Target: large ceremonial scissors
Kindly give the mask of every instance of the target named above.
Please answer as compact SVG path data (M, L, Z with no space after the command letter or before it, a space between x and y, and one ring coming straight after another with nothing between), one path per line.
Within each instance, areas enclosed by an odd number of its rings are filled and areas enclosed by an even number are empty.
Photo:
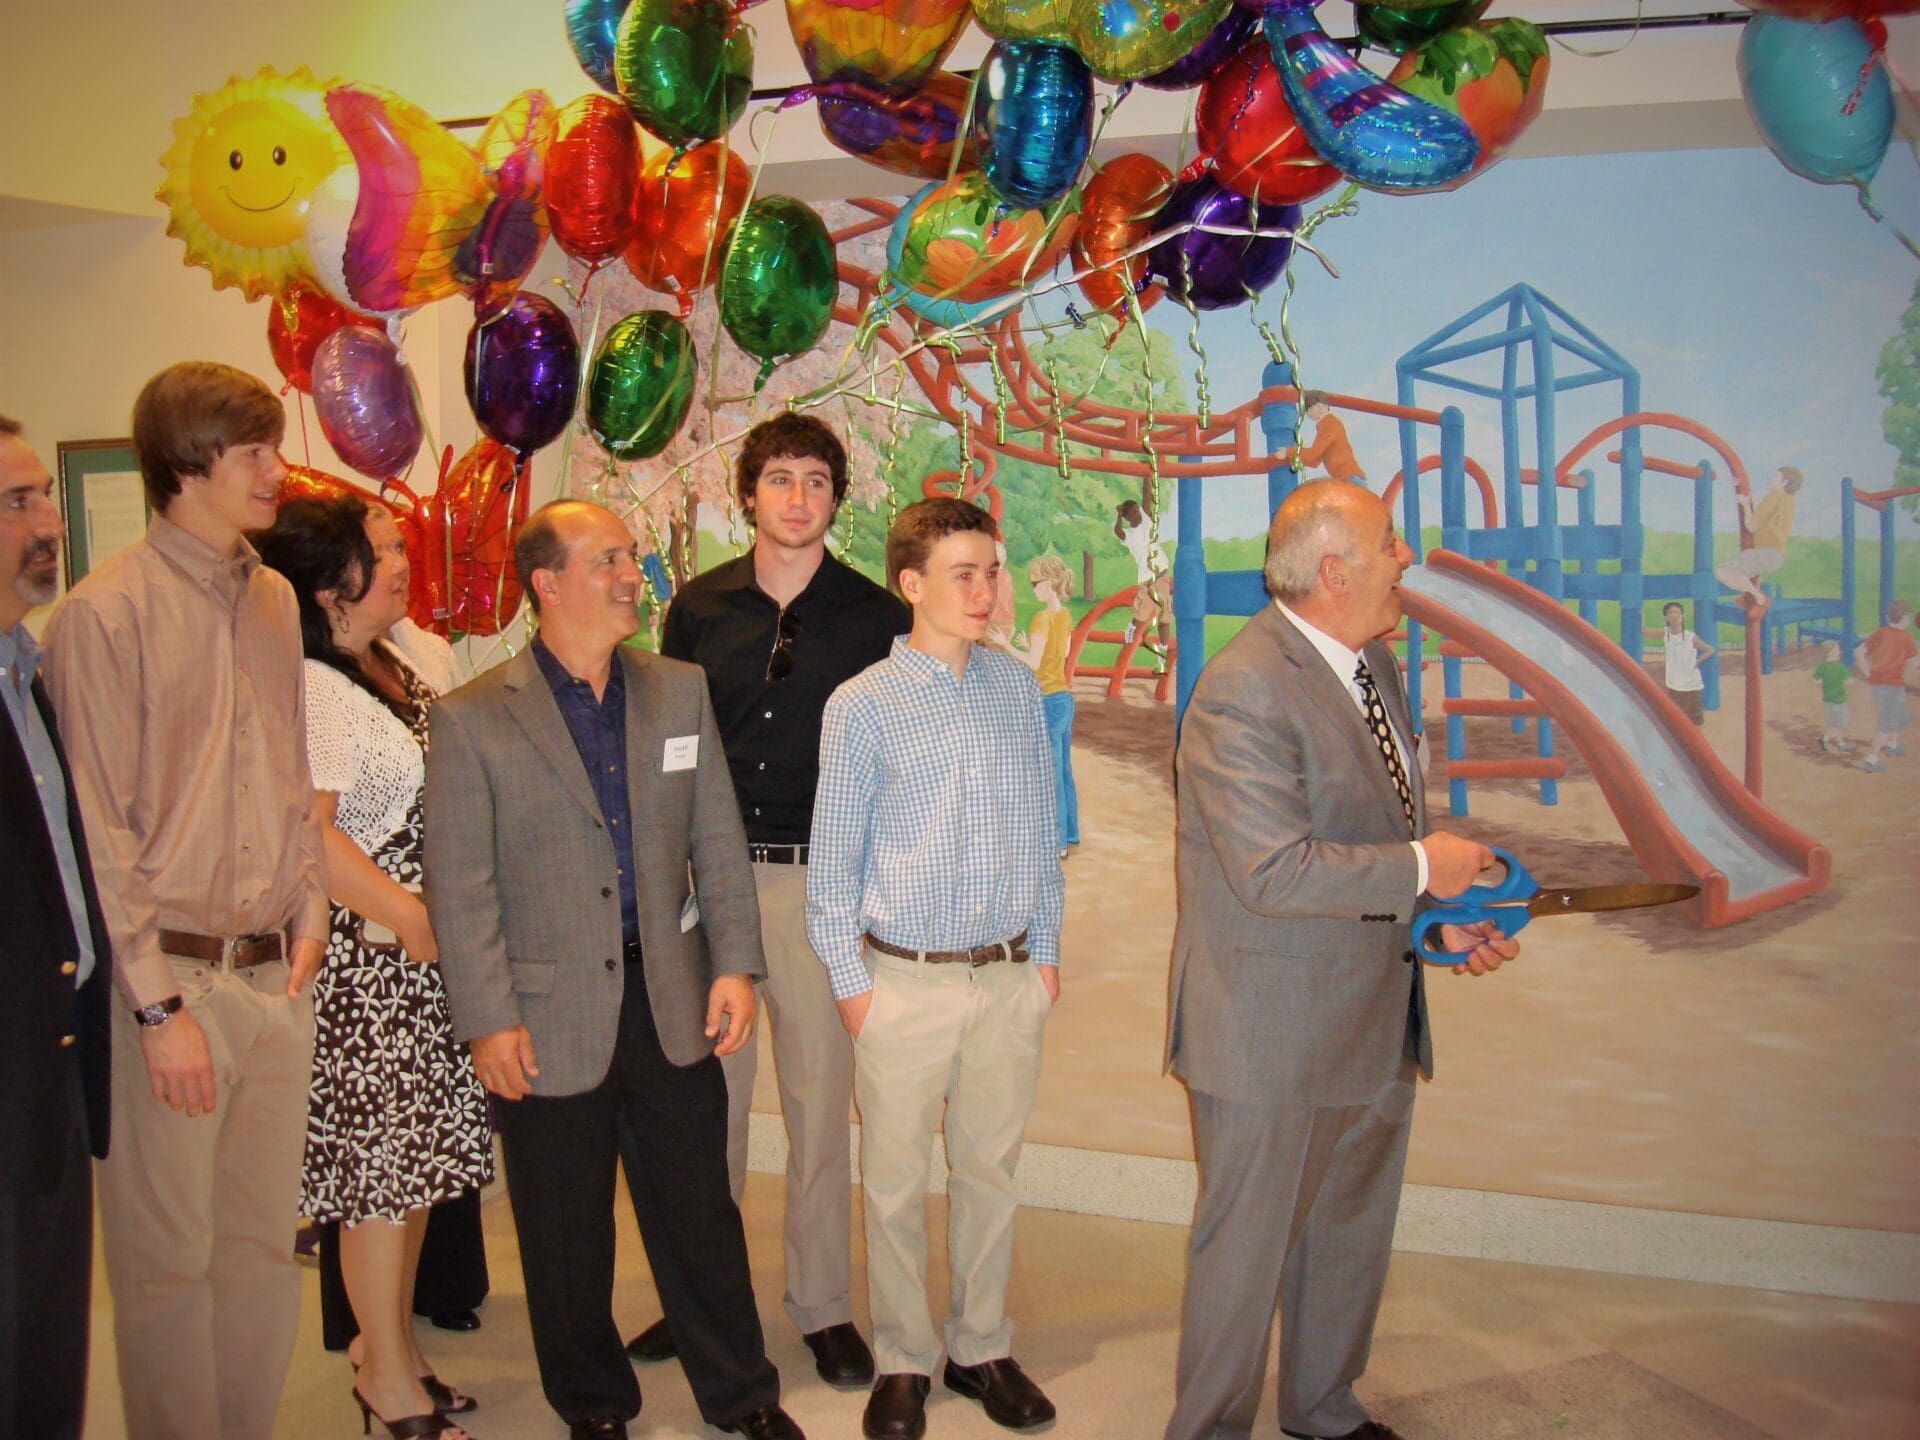
M1648 883L1543 890L1512 853L1496 848L1493 853L1507 871L1499 882L1474 884L1457 896L1443 898L1417 915L1411 928L1414 948L1424 962L1436 965L1458 965L1469 959L1469 952L1448 952L1428 948L1427 937L1438 925L1469 925L1489 920L1507 937L1514 936L1535 917L1590 913L1666 905L1690 899L1701 893L1698 884Z

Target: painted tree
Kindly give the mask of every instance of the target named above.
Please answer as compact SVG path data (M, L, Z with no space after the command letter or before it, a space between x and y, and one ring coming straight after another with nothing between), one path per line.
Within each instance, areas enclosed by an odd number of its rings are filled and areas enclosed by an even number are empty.
M1898 487L1920 485L1920 282L1916 282L1912 298L1902 315L1898 331L1884 344L1877 367L1878 391L1888 402L1882 417L1883 437L1897 452L1893 484ZM1911 511L1920 497L1907 497L1905 503Z

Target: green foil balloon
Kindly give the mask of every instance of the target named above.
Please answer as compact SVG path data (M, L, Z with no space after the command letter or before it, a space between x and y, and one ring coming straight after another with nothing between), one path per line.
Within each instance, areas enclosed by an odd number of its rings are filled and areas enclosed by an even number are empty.
M1362 3L1355 5L1356 30L1370 45L1398 54L1416 48L1443 31L1478 20L1492 0L1448 0L1442 4L1428 7L1402 6Z
M587 385L586 414L590 430L614 458L623 461L650 458L664 449L682 425L692 399L697 361L695 345L680 319L666 311L648 310L627 316L609 329L590 365Z
M1112 82L1133 80L1162 71L1191 52L1224 17L1234 0L1084 0L972 0L975 19L990 33L1002 39L1047 41L1074 48L1098 78Z
M796 198L774 195L755 200L739 218L727 248L720 281L720 319L739 347L763 361L754 388L762 387L778 361L807 351L822 337L829 323L839 287L834 246L825 224L813 210Z
M741 115L752 92L753 36L728 0L635 0L621 21L613 67L620 96L639 123L655 136L681 149L723 135Z

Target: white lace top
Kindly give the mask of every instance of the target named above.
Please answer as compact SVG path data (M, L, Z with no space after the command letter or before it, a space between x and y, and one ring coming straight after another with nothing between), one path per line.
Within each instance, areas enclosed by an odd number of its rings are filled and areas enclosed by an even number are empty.
M308 754L313 786L339 794L335 825L370 855L401 827L424 782L424 754L408 726L384 704L344 674L319 661L305 661Z

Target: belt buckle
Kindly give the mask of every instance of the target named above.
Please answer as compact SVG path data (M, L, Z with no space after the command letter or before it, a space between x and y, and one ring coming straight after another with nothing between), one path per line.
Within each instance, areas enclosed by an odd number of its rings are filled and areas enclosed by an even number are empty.
M234 961L242 937L232 936L222 936L220 940L220 955L215 965L218 969L227 973L233 973L235 969Z

